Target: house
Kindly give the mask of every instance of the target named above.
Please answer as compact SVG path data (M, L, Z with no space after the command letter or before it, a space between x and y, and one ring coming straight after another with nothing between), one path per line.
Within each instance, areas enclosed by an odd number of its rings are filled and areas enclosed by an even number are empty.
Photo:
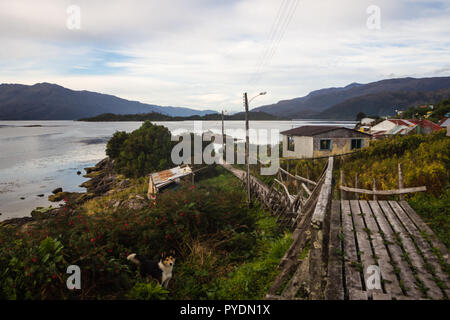
M366 118L362 118L360 122L360 123L362 126L369 125L375 121L376 119L365 117Z
M424 119L388 119L370 128L370 133L376 138L382 137L388 135L395 135L399 134L403 135L411 133L419 133L428 134L437 131L441 129L438 125L428 120Z
M412 132L422 134L430 134L430 133L438 131L442 129L440 126L431 121L425 119L422 119L418 120L414 120L416 121L416 125L413 129Z
M443 128L446 128L449 124L450 126L450 119L449 117L445 117L440 121L439 121L438 125Z
M408 120L400 119L388 119L379 123L371 128L370 133L373 134L379 135L381 133L385 134L386 133L390 131L395 129L395 128L400 126L405 128L412 127L416 124Z
M370 134L365 133L352 129L336 126L326 126L314 125L312 126L304 126L281 132L283 144L283 157L292 158L311 158L324 157L332 155L346 154L368 145L371 138Z

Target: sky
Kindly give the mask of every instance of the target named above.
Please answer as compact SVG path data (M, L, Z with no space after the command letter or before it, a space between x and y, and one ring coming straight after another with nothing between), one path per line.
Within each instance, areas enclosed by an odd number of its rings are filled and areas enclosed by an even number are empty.
M199 109L225 110L230 113L244 110L242 94L247 91L250 98L265 90L267 94L251 101L251 108L306 95L311 91L323 88L345 86L353 82L366 83L389 78L450 76L450 1L416 0L140 0L0 0L0 83L18 83L30 85L41 82L55 83L74 90L87 90L116 95L122 98L158 105L188 107Z

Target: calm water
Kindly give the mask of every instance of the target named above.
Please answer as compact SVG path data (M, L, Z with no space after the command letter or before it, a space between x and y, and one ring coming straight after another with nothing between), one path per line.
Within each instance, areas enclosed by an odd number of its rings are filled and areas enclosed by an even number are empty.
M47 198L55 188L61 187L66 191L85 191L78 186L86 179L81 176L85 173L84 168L93 165L105 157L105 146L111 135L117 130L130 132L140 127L141 122L109 122L97 123L66 121L0 121L0 214L0 221L14 217L29 216L31 210L38 206L58 205L48 202ZM277 129L281 131L307 124L336 124L337 122L311 121L255 121L250 123L250 129ZM194 121L184 121L182 122L157 122L157 124L164 125L174 134L178 134L184 131L194 131ZM203 121L201 131L210 130L217 133L221 133L221 121ZM225 123L225 129L244 129L244 121L230 121ZM236 138L245 139L245 131L233 133ZM354 127L354 122L338 122L341 126ZM81 171L82 175L77 175L77 171ZM37 196L44 193L44 197ZM264 139L261 143L267 143Z

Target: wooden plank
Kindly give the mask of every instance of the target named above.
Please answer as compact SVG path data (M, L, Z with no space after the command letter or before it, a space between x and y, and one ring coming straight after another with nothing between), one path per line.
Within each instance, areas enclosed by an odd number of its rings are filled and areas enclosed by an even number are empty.
M370 241L369 236L365 230L366 230L364 222L358 200L350 200L350 206L353 219L356 236L360 257L360 259L363 269L362 273L363 273L364 282L366 285L369 279L370 279L371 273L368 272L370 266L376 265L372 250ZM372 292L382 293L382 289L374 289L369 290ZM369 291L366 287L366 291L370 292Z
M380 271L382 280L384 284L385 292L396 296L399 295L404 295L401 289L396 275L393 267L391 263L391 259L388 252L386 248L378 226L373 216L372 210L371 210L367 201L359 201L360 206L367 227L370 232L371 237L371 241Z
M323 229L319 229L311 228L311 247L309 253L309 284L310 298L314 300L323 299L323 289L322 285L323 279L323 256L322 256L324 248L323 247Z
M408 236L405 230L393 212L387 201L379 201L380 206L385 214L394 231L397 233L402 242L404 250L405 250L413 267L416 269L417 276L420 280L426 287L428 289L427 294L430 298L435 299L441 299L443 296L443 294L439 288L435 283L432 277L428 272L425 267L424 261L417 251L412 240Z
M439 280L445 284L446 288L445 292L448 298L450 296L449 283L449 279L446 273L442 271L442 269L438 259L436 257L432 252L430 247L427 241L421 236L419 231L412 221L409 218L400 205L395 201L388 201L391 207L403 225L406 230L407 230L422 254L424 259L434 270L434 274Z
M450 265L450 258L449 253L447 249L428 226L420 217L411 207L406 201L400 201L399 203L420 231L425 233L427 235L433 246L439 250L444 260Z
M360 290L352 288L350 289L349 290L349 299L352 300L368 300L368 297L367 292Z
M340 235L341 229L340 206L340 201L334 200L333 199L331 208L330 225L330 230L328 254L327 283L325 290L325 300L344 300L343 272L343 258L342 245Z
M372 295L372 299L375 300L392 300L392 296L391 294L377 293L374 292Z
M325 179L319 194L315 210L314 211L311 222L313 228L322 228L323 223L325 218L328 205L331 200L332 184L333 158L333 157L329 157L328 164L325 176Z
M403 251L398 245L395 240L393 231L386 219L377 201L372 201L368 201L368 202L372 210L374 217L378 223L380 230L383 234L384 238L387 249L390 253L391 260L393 261L399 270L399 275L404 287L406 291L405 294L412 297L417 298L423 297L416 282L414 275L407 262L403 257Z
M307 282L309 275L308 276L309 270L309 253L302 261L298 267L296 271L292 277L289 281L282 293L281 296L288 300L295 298L299 289L306 284L308 288L310 286Z
M372 195L393 195L404 194L409 193L427 191L426 186L417 187L400 189L392 190L372 190L355 188L344 186L342 186L338 187L342 190L349 192L362 193Z
M345 279L347 290L350 297L350 289L362 290L362 286L360 274L358 269L355 264L359 264L357 254L356 243L353 230L353 224L351 214L350 205L348 200L341 200L342 226L344 239L343 244L345 256L344 264L345 268Z

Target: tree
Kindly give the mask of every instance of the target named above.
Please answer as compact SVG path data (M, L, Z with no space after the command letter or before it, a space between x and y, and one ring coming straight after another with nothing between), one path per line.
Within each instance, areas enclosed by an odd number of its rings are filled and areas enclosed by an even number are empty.
M106 154L112 159L114 159L118 157L123 144L129 135L124 131L116 131L110 140L108 141L106 149Z
M359 112L356 117L356 121L360 121L367 116L366 115L366 114L362 112Z
M174 145L171 139L170 131L165 127L152 124L150 121L146 121L140 128L129 134L124 132L116 132L107 145L107 153L111 158L115 160L115 167L118 172L130 177L137 177L145 175L155 171L158 171L170 168L172 164L171 157L171 151Z

